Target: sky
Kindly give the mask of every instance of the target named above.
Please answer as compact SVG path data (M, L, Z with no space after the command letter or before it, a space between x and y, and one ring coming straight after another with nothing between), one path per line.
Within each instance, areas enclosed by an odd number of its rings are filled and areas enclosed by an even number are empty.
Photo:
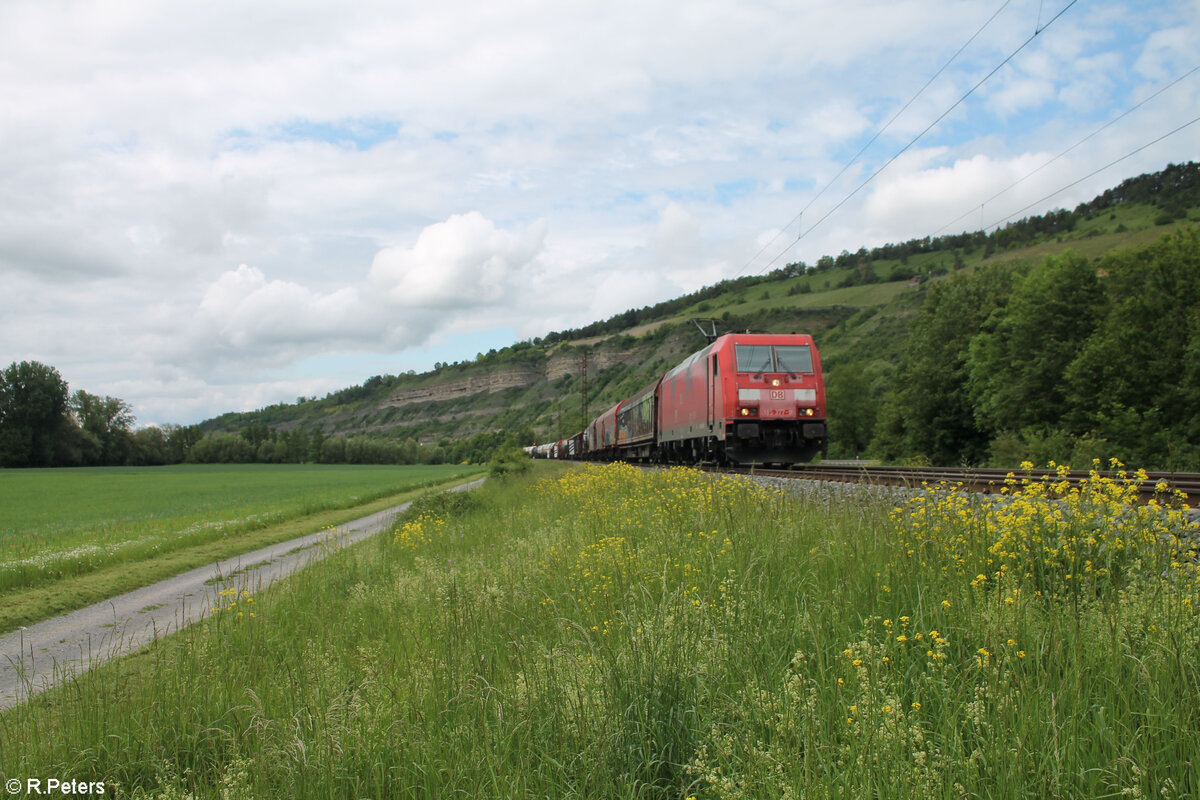
M909 238L983 228L1084 201L1128 177L1200 157L1200 123L1200 110L1200 0L689 0L358 1L354 0L3 0L0 11L0 363L36 360L57 367L72 388L127 400L141 424L181 424L335 391L379 374L419 371L684 294L716 281Z

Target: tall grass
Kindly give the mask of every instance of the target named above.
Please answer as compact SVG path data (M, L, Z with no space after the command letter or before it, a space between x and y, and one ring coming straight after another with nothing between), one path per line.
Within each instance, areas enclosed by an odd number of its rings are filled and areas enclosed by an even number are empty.
M1112 589L1040 593L996 560L986 572L947 566L979 524L1005 511L981 504L963 514L955 492L935 492L902 509L837 494L788 495L753 482L678 470L649 473L614 466L570 470L553 479L496 481L470 498L426 502L387 535L340 553L267 592L228 594L211 620L0 716L0 777L54 776L105 781L129 797L537 797L690 798L883 797L1190 797L1200 791L1195 741L1200 741L1200 632L1195 564L1178 544L1134 536L1146 558L1122 570ZM1095 525L1132 525L1121 510ZM1055 515L1069 504L1048 498L1045 513ZM982 562L995 542L977 534Z

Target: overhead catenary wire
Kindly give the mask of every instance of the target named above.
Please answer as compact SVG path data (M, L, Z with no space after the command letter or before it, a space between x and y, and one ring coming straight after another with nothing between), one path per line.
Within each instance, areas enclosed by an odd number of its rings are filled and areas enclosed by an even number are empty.
M1084 181L1162 141L1200 121L1200 115L1168 132L1112 161L1107 164L1037 200L1021 209L985 227L984 230L996 227L1022 214L1026 211L1044 202Z
M1070 0L1065 7L1043 25L1039 25L1032 34L996 66L978 81L926 127L892 156L869 176L845 196L819 219L806 231L802 231L797 241L801 240L818 227L864 188L952 112L1001 69L1011 61L1041 34L1051 26L1076 4L1079 0ZM757 274L762 274L786 253L786 248L769 261ZM793 245L789 244L788 249Z
M802 209L743 266L741 272L745 272L755 260L765 252L793 225L802 221L804 213L854 164L929 87L975 40L1000 14L1013 0L1005 0L1000 6L926 82L907 102L888 119L860 149L808 202ZM802 232L792 244L804 237Z
M980 209L982 225L982 211L984 207L1086 142L1173 87L1200 70L1200 64L1190 70L1128 109L1119 115L1085 136L1055 156L1006 187L945 225L935 231L933 235L936 236L975 212L976 208Z

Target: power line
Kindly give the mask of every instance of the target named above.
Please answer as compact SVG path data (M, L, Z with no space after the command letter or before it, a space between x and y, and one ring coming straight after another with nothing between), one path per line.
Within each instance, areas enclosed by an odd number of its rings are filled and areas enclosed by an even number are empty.
M1190 121L1118 158L1071 183L1056 190L1048 195L1003 218L985 227L984 230L998 226L1032 208L1090 178L1126 159L1131 157L1157 143L1200 121L1200 115Z
M1068 4L1044 25L1037 28L1034 33L986 75L975 84L922 131L840 201L806 231L802 232L797 241L801 240L839 209L903 154L961 104L981 86L1022 51L1038 36L1049 27L1079 1L1071 0ZM787 251L785 250L772 259L760 272L759 275L772 265Z
M1200 70L1199 64L1187 72L1092 132L1038 167L984 201L976 207L972 208L934 232L935 236L953 226L966 217L974 213L976 208L982 209L988 204L1053 163L1095 136L1190 76Z
M872 136L868 143L864 144L859 150L838 172L828 183L821 188L821 191L816 193L800 211L796 216L792 217L790 222L789 222L762 247L742 268L743 272L759 257L783 235L785 230L792 227L792 225L804 218L804 212L809 210L812 205L837 182L840 177L846 174L846 170L851 168L876 140L882 136L902 114L904 114L913 103L917 102L917 98L923 95L925 91L951 65L962 55L962 51L970 47L972 42L988 27L1013 0L1004 0L1003 4L989 17L987 22L979 26L979 28L957 51L938 69L912 97L908 98L908 102L903 105L886 123ZM779 258L777 254L775 258Z
M742 267L741 274L764 252L782 236L785 231L802 218L804 214L863 154L925 91L994 20L1013 0L1006 0L975 32L927 81L871 138L816 195L812 197L800 212L795 216Z

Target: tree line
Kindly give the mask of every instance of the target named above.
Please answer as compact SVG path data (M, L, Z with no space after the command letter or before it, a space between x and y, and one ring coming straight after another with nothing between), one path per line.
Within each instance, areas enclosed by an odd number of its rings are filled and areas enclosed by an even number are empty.
M220 432L211 433L198 441L188 454L187 460L193 463L296 463L349 464L409 464L486 463L500 453L527 443L534 436L531 428L513 431L488 431L458 440L444 439L424 445L412 437L398 438L374 434L326 435L321 427L278 429L263 423L247 425L240 433Z
M326 435L320 427L283 429L262 423L247 425L238 433L216 432L205 435L200 426L152 426L136 429L131 406L120 398L95 395L83 390L72 391L56 368L36 361L14 362L0 372L0 467L149 466L184 463L300 463L395 464L484 463L503 452L533 440L533 429L483 432L460 440L443 440L423 446L411 437L399 439L385 435L359 434L346 436Z
M1144 247L1113 252L1094 262L1071 252L1018 268L987 265L931 286L894 362L864 359L829 370L831 437L842 455L872 455L891 461L915 460L941 464L989 464L1008 467L1025 460L1086 465L1093 458L1115 457L1151 469L1200 470L1200 229L1191 226Z
M182 462L202 435L198 426L155 426L134 430L135 418L128 403L116 397L95 395L81 389L72 393L57 368L34 361L13 362L0 373L0 467L155 465Z

